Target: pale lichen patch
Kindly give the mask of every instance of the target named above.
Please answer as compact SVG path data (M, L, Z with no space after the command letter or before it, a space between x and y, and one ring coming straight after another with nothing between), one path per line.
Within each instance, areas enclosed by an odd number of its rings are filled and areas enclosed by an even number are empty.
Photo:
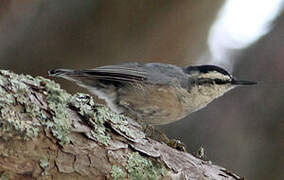
M5 70L0 70L0 119L0 137L4 139L15 138L28 140L38 136L40 129L42 125L46 128L50 129L53 135L62 143L68 143L69 141L68 135L71 124L68 116L66 103L70 95L59 87L59 85L54 82L44 78L40 77L33 78L32 76L18 75ZM49 109L42 104L43 99L37 100L37 90L41 92L38 92L46 95L45 99L48 101ZM51 112L53 118L51 121L49 112Z
M0 179L3 180L9 180L9 176L8 173L4 172L1 172L0 175Z
M40 166L43 170L42 175L45 175L43 176L48 175L48 171L50 167L49 166L49 162L47 158L46 157L42 157L44 158L40 159L40 163L39 164Z
M0 95L0 137L7 140L11 138L20 139L31 139L38 136L40 123L37 120L33 119L33 112L37 113L38 109L32 110L35 106L29 99L29 88L22 80L25 76L21 75L17 75L12 73L8 71L2 70L0 73L0 88L1 86Z
M106 128L111 126L111 129L115 131L119 134L132 141L136 141L136 139L140 139L145 137L145 134L129 125L129 123L127 119L124 115L120 115L112 111L107 107L94 102L92 97L86 94L81 93L77 93L69 99L69 104L71 108L75 109L77 113L81 116L83 121L89 125L93 129L89 132L85 134L89 137L105 145L111 145L110 129Z
M41 83L45 88L46 92L47 90L47 95L46 99L53 116L52 115L53 121L51 122L43 122L45 126L49 128L54 136L61 141L60 142L60 143L65 144L70 142L70 139L68 135L69 135L70 131L69 132L72 123L69 116L67 106L68 101L71 96L71 95L66 92L67 91L61 89L59 85L53 81L40 77L39 78L41 79Z
M118 180L125 179L126 175L126 173L119 167L115 165L113 165L110 174L111 172L111 178L112 176L113 180Z
M132 179L154 179L152 180L158 179L162 179L163 176L165 176L166 170L160 163L153 161L150 160L142 156L137 152L133 152L135 153L129 153L127 159L126 169L129 175L129 178Z
M75 108L78 113L82 118L85 123L92 127L92 128L91 132L87 135L91 136L97 141L105 145L109 145L110 141L111 137L110 139L109 133L107 133L105 125L105 119L106 117L102 114L101 105L95 104L92 97L86 94L81 93L77 93L69 99L69 103L72 108Z

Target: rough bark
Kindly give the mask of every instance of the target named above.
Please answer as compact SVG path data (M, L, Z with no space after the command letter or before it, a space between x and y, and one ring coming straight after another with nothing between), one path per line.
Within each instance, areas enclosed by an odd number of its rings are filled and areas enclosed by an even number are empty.
M61 89L58 84L42 77L32 77L28 75L19 75L2 70L0 74L0 179L115 179L240 179L240 177L228 171L224 168L199 159L188 153L179 151L147 137L139 128L128 121L126 117L111 112L107 107L95 103L90 95L79 93L72 95Z

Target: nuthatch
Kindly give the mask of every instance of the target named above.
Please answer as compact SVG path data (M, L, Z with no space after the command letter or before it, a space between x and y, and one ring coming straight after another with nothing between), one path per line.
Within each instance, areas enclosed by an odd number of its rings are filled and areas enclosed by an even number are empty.
M237 80L224 69L213 65L189 66L184 68L169 64L153 63L144 64L140 63L126 63L119 65L113 65L98 67L93 69L81 70L59 69L50 70L48 75L64 78L75 82L79 85L86 88L92 93L105 100L110 108L117 113L122 113L130 116L141 122L155 125L159 125L171 123L181 119L194 112L202 108L215 99L237 86L244 85L252 85L256 82Z

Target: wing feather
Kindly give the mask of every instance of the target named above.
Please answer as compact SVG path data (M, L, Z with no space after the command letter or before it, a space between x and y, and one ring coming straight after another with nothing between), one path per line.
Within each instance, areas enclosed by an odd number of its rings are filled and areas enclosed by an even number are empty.
M93 69L87 70L82 70L80 74L83 76L90 75L96 78L103 80L115 81L132 82L136 82L143 81L147 79L147 73L137 66L134 65L136 64L127 64L123 65L116 65L104 66Z

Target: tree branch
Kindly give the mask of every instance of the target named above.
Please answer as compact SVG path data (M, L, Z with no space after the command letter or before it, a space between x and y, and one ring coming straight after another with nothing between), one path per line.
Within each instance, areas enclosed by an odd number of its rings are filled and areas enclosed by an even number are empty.
M149 138L137 127L130 123L125 116L115 114L106 107L95 103L92 97L86 94L78 93L74 95L70 95L57 84L50 80L40 77L35 78L28 75L19 75L3 70L0 73L0 177L11 179L91 179L203 179L241 179L237 175L230 173L226 169L195 157L190 154L176 150L164 144Z

